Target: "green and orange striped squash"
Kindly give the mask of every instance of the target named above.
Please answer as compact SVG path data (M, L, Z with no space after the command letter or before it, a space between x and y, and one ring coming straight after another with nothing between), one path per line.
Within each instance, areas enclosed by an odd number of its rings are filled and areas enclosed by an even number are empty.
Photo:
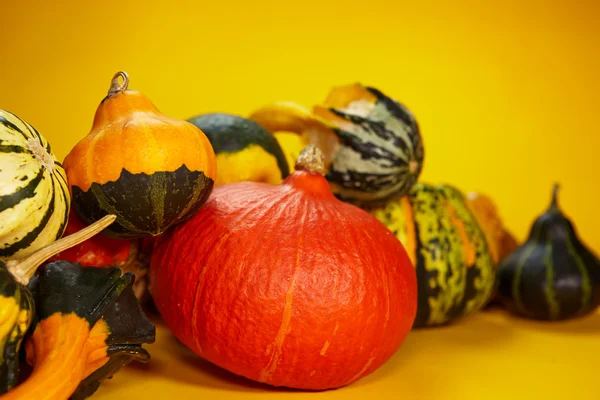
M107 236L122 238L137 238L147 236L157 236L169 228L191 217L206 201L213 189L217 167L214 150L205 134L198 128L187 121L170 117L160 112L150 99L142 93L128 88L129 78L125 72L119 71L113 78L108 93L97 108L91 131L73 147L63 162L72 194L72 206L76 215L87 225L107 215L114 214L118 219L105 232Z
M150 361L150 355L143 345L155 342L155 327L141 308L133 290L134 276L131 272L123 273L119 267L83 267L79 264L65 261L53 261L41 267L28 285L35 301L35 316L25 343L26 361L33 369L27 378L5 394L3 400L35 399L40 400L56 400L61 399L82 400L94 395L103 380L111 378L132 361L144 363Z
M0 394L2 399L16 398L5 394L18 384L20 361L20 350L32 323L40 316L34 312L37 301L29 286L31 279L37 271L38 267L52 256L77 244L93 236L114 221L114 216L107 216L101 220L68 237L64 237L43 247L24 258L5 261L0 260ZM55 287L64 295L63 283ZM81 281L73 280L71 285L79 285ZM41 400L43 397L28 397L22 396L17 398L35 398ZM48 300L44 294L44 301ZM81 299L77 298L74 303Z
M435 185L419 182L414 185L406 196L388 201L384 206L365 208L387 226L404 245L417 271L418 289L418 307L414 327L420 327L444 325L459 317L472 313L484 307L492 295L495 285L495 263L483 231L479 225L462 192L450 185Z
M59 239L63 234L67 223L71 200L65 171L54 155L47 139L34 127L16 115L6 110L0 110L0 261L24 258L41 248Z

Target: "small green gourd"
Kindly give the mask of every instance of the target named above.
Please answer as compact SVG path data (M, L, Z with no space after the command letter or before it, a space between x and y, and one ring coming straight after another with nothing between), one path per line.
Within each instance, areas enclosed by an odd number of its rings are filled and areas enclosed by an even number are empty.
M558 205L558 192L559 186L555 184L550 207L534 221L527 241L508 256L500 265L497 272L499 297L508 310L523 317L540 320L563 320L588 314L596 309L600 304L600 261L596 255L582 243L571 220L564 215Z

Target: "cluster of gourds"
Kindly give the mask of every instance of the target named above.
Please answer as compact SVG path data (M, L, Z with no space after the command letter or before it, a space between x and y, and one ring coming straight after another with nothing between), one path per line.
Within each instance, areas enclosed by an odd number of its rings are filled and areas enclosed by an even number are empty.
M588 314L600 305L600 261L581 241L571 222L557 206L557 185L549 209L534 221L529 238L521 245L505 227L492 200L484 194L475 192L465 193L448 184L436 185L418 180L424 159L421 135L415 118L406 107L373 88L354 84L332 89L324 104L314 106L312 111L292 102L276 102L256 110L247 118L258 123L277 139L289 160L293 161L299 148L311 142L329 150L329 168L326 177L337 196L368 211L385 224L404 245L417 271L419 303L414 327L442 325L483 308L493 300L501 303L516 314L530 318L549 320L565 319Z
M12 113L0 109L0 341L2 348L0 359L0 394L2 399L82 399L93 395L102 380L113 376L119 369L133 360L147 362L150 356L142 345L155 341L155 327L140 306L145 290L135 281L144 282L152 237L186 218L205 202L211 191L214 173L214 156L207 139L191 124L164 116L140 93L127 90L127 75L120 73L114 77L108 94L97 109L92 130L70 153L62 164L56 159L47 140L31 125ZM150 157L141 144L143 130L154 136L155 157ZM159 154L170 143L175 146L167 149L185 159L185 164L167 153ZM177 145L175 138L187 135L192 144ZM123 145L117 152L106 149L117 145L117 140L123 140ZM23 374L23 362L33 367L29 374Z
M417 271L419 304L414 327L445 325L461 316L475 312L495 300L517 314L531 318L553 320L584 315L596 309L600 303L600 268L598 258L580 240L571 222L557 207L555 188L553 205L535 221L528 240L521 245L505 227L492 200L484 194L475 192L465 193L448 184L436 185L418 180L424 157L423 147L417 122L406 107L373 88L354 84L332 89L324 104L314 106L312 111L292 102L276 102L260 108L249 115L248 119L263 126L265 135L270 134L277 139L291 166L301 147L311 142L327 150L327 171L326 176L335 194L341 199L367 210L385 224L404 245Z
M62 164L56 160L47 141L30 125L9 112L0 112L0 261L0 340L4 347L0 363L0 387L7 398L82 399L94 393L101 381L132 360L148 361L149 355L142 345L154 341L154 327L140 306L150 297L168 328L197 355L234 373L271 385L305 389L327 389L347 385L374 371L396 352L412 328L442 325L483 308L495 293L511 310L533 318L559 319L588 313L600 304L600 268L597 258L579 242L570 222L560 212L555 199L549 211L535 222L531 236L521 247L505 228L491 199L480 193L464 194L452 185L433 185L419 180L424 160L423 140L416 119L405 106L376 89L355 84L332 89L324 104L309 110L289 101L270 104L245 117L223 113L203 114L184 121L163 115L145 95L129 88L128 74L118 71L96 111L91 131L73 147ZM22 383L17 379L21 355L34 370ZM55 358L67 344L77 349Z
M145 362L150 357L142 345L154 341L155 328L142 310L133 292L134 274L112 266L85 267L81 264L52 258L89 240L115 221L115 215L110 214L63 238L72 202L64 168L56 159L47 140L32 126L12 113L0 109L0 399L83 399L95 393L101 380L111 377L123 366L134 360ZM25 362L32 368L27 375L21 367Z
M250 148L268 140L272 143L269 152L280 163L286 157L290 171L300 150L311 143L325 151L326 177L335 195L344 201L365 209L388 227L405 247L417 273L418 289L418 308L414 327L441 325L482 308L489 302L495 288L495 271L498 264L517 244L504 227L495 206L488 197L478 193L464 194L451 185L433 185L419 180L424 160L424 147L419 127L412 113L403 105L374 88L353 84L333 89L323 104L315 106L312 111L292 102L277 102L258 109L247 118L222 114L201 115L189 120L208 134L216 152L220 170L244 169L245 174L232 174L218 184L264 176L263 168L281 173L268 181L276 184L284 179L287 171L264 165L247 168L247 155ZM235 149L232 143L240 144ZM273 145L278 142L280 149Z
M31 126L2 119L2 168L10 172L1 178L9 183L1 199L2 254L19 260L31 254L40 263L52 256L52 261L39 268L27 267L25 273L17 261L7 264L3 285L19 307L35 307L35 312L13 315L6 306L5 334L6 398L81 399L95 393L101 379L111 376L131 359L146 361L150 356L140 345L154 341L154 327L139 306L145 293L150 295L165 322L179 339L204 358L231 371L268 384L313 389L325 389L351 383L378 368L397 350L410 330L416 313L416 275L404 248L374 216L334 197L324 176L323 151L311 145L302 151L290 175L277 141L270 136L247 152L249 162L261 164L264 156L276 151L276 173L267 173L264 180L286 177L280 185L247 181L215 187L218 154L205 133L191 122L164 116L143 93L128 89L128 75L121 71L113 77L108 94L98 105L91 131L73 147L61 165L51 153L50 146ZM16 380L20 354L34 369L24 382ZM133 290L134 276L141 276L149 285ZM25 335L24 352L20 351L20 336ZM306 361L300 365L294 361L301 353ZM36 249L53 246L39 256ZM332 229L336 223L345 225L343 230ZM353 353L352 362L339 363ZM72 346L78 351L65 351L64 346ZM22 296L29 290L34 300ZM17 278L24 283L14 290Z

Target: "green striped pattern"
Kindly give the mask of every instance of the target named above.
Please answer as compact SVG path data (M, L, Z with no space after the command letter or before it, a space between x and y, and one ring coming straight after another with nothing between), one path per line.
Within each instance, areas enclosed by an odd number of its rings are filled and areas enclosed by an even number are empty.
M331 121L337 126L333 130L341 142L327 174L327 179L332 185L333 191L340 197L344 199L369 202L382 200L394 195L401 196L407 193L416 181L421 172L424 155L423 145L418 125L411 112L401 104L389 98L375 88L364 88L376 97L376 103L360 103L364 106L357 110L352 105L346 110L332 108L328 109L340 119Z
M34 127L8 111L0 110L0 260L16 259L24 257L61 237L66 227L70 205L70 198L65 171L54 156L49 143Z
M600 260L581 243L571 223L554 205L545 213L536 219L526 242L506 258L500 265L497 272L498 292L500 298L509 310L524 317L541 320L562 320L584 315L596 309L600 304Z
M392 230L395 235L409 250L413 246L415 254L410 255L417 269L418 291L418 307L414 327L443 325L458 317L472 313L482 308L488 301L494 287L494 263L484 235L472 214L467 207L463 194L453 187L445 185L435 186L419 182L413 186L408 195L408 202L397 199L388 201L385 206L369 209L372 214Z

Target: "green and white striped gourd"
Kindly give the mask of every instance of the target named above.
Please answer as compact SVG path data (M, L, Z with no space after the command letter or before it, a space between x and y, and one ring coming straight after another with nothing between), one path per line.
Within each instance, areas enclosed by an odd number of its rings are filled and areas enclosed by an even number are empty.
M17 259L25 257L40 248L59 239L65 230L70 208L70 198L65 171L53 154L49 143L34 127L17 116L5 110L0 110L0 260Z
M424 159L424 147L418 124L412 113L402 104L384 94L378 89L357 84L333 88L324 105L314 107L315 114L327 121L340 141L326 176L334 192L339 198L358 204L383 204L389 199L406 195L417 181L421 173Z

